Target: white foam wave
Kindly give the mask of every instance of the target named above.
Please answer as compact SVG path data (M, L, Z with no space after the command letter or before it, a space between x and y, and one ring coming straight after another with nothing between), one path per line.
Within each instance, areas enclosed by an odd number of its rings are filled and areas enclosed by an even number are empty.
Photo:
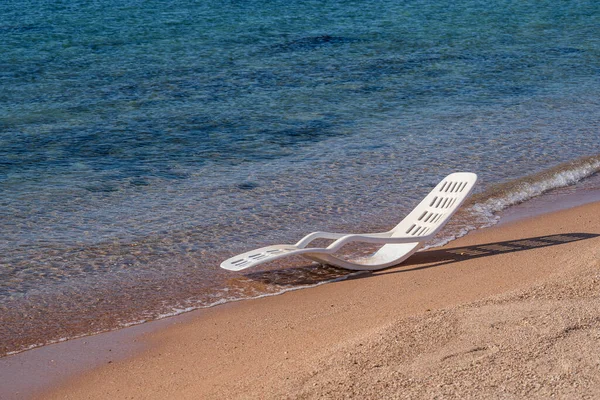
M516 184L512 189L505 191L502 195L489 197L485 201L477 203L470 207L469 210L480 217L483 217L487 222L482 226L490 226L495 224L499 219L497 213L511 206L516 205L541 195L551 190L572 185L596 173L600 172L600 157L593 157L579 163L573 163L565 166L556 172L544 175L538 179L526 180Z
M474 230L492 226L498 223L500 219L498 213L510 207L524 202L541 195L551 190L576 184L582 180L600 172L600 156L583 158L570 163L560 165L543 173L527 177L512 183L503 184L502 190L492 189L489 194L484 193L479 197L484 199L477 201L472 205L464 209L464 213L468 215L467 220L472 223L460 226L452 226L443 231L443 236L436 238L435 242L425 245L422 250L443 246L450 242L464 236Z

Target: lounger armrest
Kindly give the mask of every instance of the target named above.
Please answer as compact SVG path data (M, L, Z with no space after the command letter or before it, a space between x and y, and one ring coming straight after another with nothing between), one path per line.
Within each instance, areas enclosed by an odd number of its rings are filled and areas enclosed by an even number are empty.
M299 248L304 248L311 242L317 239L323 238L324 239L338 239L348 235L347 233L341 233L319 232L312 232L304 237L294 245Z
M317 232L314 232L306 236L294 245L299 248L305 248L308 244L314 240L319 239L327 239L338 240L342 238L351 237L357 237L357 236L376 239L380 240L388 238L392 235L393 231L387 231L389 232L374 233L362 234L358 235L345 233Z
M340 238L327 247L328 250L336 250L348 243L357 241L361 242L372 243L389 244L412 243L423 241L426 237L391 237L392 232L384 232L386 233L364 234L357 234L347 235Z

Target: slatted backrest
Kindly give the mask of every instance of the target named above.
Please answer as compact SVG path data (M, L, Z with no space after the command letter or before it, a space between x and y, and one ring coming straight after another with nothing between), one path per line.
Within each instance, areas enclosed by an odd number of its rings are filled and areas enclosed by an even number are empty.
M435 234L439 231L470 194L477 180L477 175L473 173L467 173L462 172L450 174L442 180L407 217L398 224L394 229L393 237L413 236L418 240L422 240Z

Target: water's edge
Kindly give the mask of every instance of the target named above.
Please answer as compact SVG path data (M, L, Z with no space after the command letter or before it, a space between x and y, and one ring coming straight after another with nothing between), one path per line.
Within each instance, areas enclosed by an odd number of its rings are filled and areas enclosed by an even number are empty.
M446 244L473 231L503 222L504 216L511 221L527 218L531 216L600 200L600 156L583 158L557 166L548 170L498 185L491 186L485 191L475 194L450 222L439 237L425 248L439 247ZM251 296L220 299L212 303L173 309L169 312L163 312L151 318L143 318L106 329L34 343L8 352L2 356L12 355L38 347L125 328L190 312L195 310L209 308L224 304L245 300L278 295L292 291L314 287L351 278L364 273L332 270L314 265L308 273L313 275L313 282L304 284L282 285L276 290ZM308 269L308 267L281 269L280 263L275 270L252 272L240 276L260 276L260 274L269 274L289 280L300 279L294 270ZM549 211L549 204L553 205ZM274 281L278 278L270 278Z
M0 397L18 394L20 398L26 398L52 387L66 380L104 364L128 357L144 349L144 342L138 340L144 334L185 321L198 315L192 312L182 312L170 318L163 318L134 326L117 328L111 331L87 335L78 339L71 338L41 346L30 351L24 351L0 358L0 375L15 378L10 380L10 385L0 387ZM530 199L511 206L498 213L496 223L503 224L529 218L533 216L594 202L600 201L600 175L596 173L567 186L562 186L549 190ZM544 210L550 201L552 205L552 210ZM26 369L28 379L23 379L22 375ZM52 362L52 368L48 368L47 362ZM209 307L202 307L198 312ZM321 285L330 281L311 286ZM285 293L281 292L270 296Z

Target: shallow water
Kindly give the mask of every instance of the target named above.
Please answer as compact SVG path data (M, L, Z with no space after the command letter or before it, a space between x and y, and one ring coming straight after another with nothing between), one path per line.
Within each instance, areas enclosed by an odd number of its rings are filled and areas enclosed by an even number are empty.
M266 244L293 242L311 230L363 231L391 227L446 174L461 169L479 173L478 197L438 239L438 243L497 220L497 212L554 188L575 184L600 170L600 34L600 6L597 2L469 1L451 5L437 1L380 1L321 4L316 2L147 2L125 6L111 0L93 2L1 2L0 7L0 88L0 333L1 353L48 341L103 330L226 301L274 293L345 277L344 271L310 266L300 259L245 275L220 272L218 262L236 253Z

